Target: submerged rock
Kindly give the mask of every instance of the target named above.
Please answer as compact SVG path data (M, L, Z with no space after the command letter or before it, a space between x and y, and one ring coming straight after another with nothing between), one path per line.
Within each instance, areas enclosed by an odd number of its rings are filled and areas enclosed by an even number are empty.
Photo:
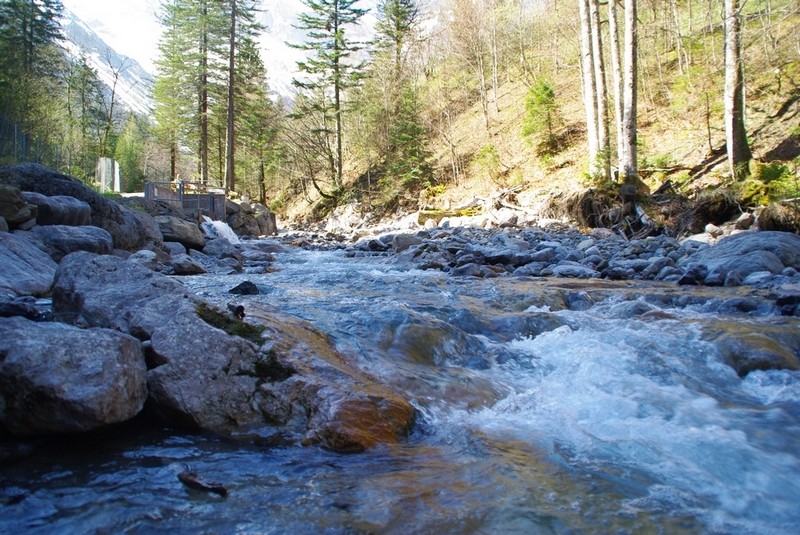
M800 370L800 331L789 329L782 325L755 325L749 326L743 323L729 324L718 323L713 326L711 336L724 361L736 370L737 374L742 377L755 370L768 370L777 369Z

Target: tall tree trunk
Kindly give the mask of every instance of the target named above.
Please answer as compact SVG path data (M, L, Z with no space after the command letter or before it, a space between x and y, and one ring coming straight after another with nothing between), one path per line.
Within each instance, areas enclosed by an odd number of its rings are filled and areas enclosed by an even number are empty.
M638 179L637 150L637 94L638 60L637 0L624 0L625 20L624 45L624 78L623 83L624 93L623 116L623 153L621 158L624 183L635 183Z
M609 0L609 23L610 45L610 54L612 66L612 76L613 84L612 89L614 104L614 111L617 153L617 174L621 175L622 165L622 156L624 151L623 134L623 99L622 68L620 60L619 27L617 16L617 0Z
M725 122L726 144L730 171L735 180L741 180L749 176L749 162L752 157L746 136L746 131L744 121L744 75L741 54L739 8L739 0L725 0Z
M340 189L343 183L343 121L341 105L341 99L342 79L340 57L341 52L339 38L340 24L338 1L333 16L334 42L334 105L336 136L335 175L335 188Z
M588 0L579 0L581 27L581 69L583 84L583 93L586 116L587 136L589 167L589 175L594 178L602 174L598 166L598 152L597 105L595 80L593 67L594 63L593 58L590 20Z
M593 72L594 72L597 108L598 155L600 159L598 163L599 170L605 180L610 180L610 150L608 130L608 115L607 92L605 77L605 67L600 27L599 0L590 0L590 21L592 45Z
M209 175L208 162L208 19L208 9L206 1L204 0L202 7L202 29L200 57L201 57L200 98L200 180L203 184L208 184Z
M234 160L235 154L234 137L234 119L235 115L234 104L235 74L236 13L237 9L237 4L236 0L230 0L231 12L230 40L229 55L228 84L227 107L227 125L226 148L226 167L225 172L227 188L232 191L235 190L235 169Z

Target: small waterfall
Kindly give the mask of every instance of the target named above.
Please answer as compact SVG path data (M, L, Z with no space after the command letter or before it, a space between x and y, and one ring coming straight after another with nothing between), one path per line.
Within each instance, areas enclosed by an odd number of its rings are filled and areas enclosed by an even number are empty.
M216 221L204 215L203 217L204 221L201 225L204 232L208 237L217 238L226 238L231 244L236 244L240 243L240 239L234 232L228 224L222 221Z

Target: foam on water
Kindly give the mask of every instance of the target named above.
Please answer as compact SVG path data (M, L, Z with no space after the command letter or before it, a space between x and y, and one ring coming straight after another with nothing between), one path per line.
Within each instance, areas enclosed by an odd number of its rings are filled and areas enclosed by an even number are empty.
M227 239L230 243L235 244L240 243L240 239L234 232L228 224L222 221L213 220L207 216L203 216L204 221L202 225L211 235Z
M775 527L790 526L796 518L796 505L800 492L800 463L794 455L773 450L769 430L780 417L780 408L766 410L762 403L800 399L798 381L782 378L779 372L756 374L741 383L732 373L724 379L732 384L734 392L719 393L707 382L723 369L715 359L713 349L690 330L673 324L654 334L652 326L645 332L630 322L606 319L598 329L565 326L533 338L510 342L508 348L536 365L531 374L520 374L517 366L512 377L498 369L498 379L515 384L515 393L492 406L469 414L458 410L451 417L487 432L540 442L541 446L583 470L629 470L650 482L649 497L632 501L625 506L645 510L680 510L693 515L699 507L707 523L715 529L752 529L766 521Z

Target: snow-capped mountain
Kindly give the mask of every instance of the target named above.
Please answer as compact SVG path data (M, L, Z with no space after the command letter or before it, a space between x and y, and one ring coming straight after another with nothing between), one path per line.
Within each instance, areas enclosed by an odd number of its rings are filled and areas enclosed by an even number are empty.
M99 78L109 89L114 86L115 73L118 74L115 91L117 100L124 108L138 113L149 114L152 108L151 91L154 77L142 68L140 64L133 59L118 53L111 47L90 27L66 8L61 28L65 37L64 47L73 58L78 58L82 53L86 58L87 62L97 73Z

